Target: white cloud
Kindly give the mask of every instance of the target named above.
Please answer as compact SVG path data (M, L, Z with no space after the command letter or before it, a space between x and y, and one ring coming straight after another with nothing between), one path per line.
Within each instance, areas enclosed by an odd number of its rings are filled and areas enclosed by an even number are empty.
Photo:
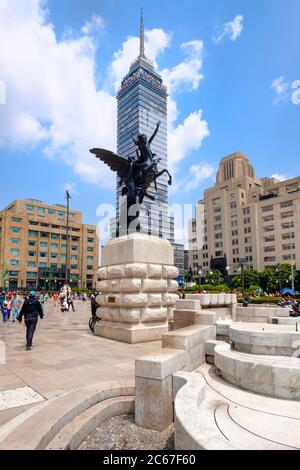
M206 180L211 178L215 173L215 168L211 165L203 163L202 163L195 165L191 165L190 170L190 175L192 175L192 177L188 183L186 185L186 191L190 191L196 189L200 184Z
M244 19L243 15L237 15L234 19L233 21L230 21L224 24L221 29L217 32L216 36L213 36L213 42L217 44L221 43L224 39L228 38L233 41L237 40L241 34L243 30L243 19Z
M97 15L93 14L95 15L92 15L91 19L87 21L81 29L81 30L84 34L89 35L94 32L102 29L105 25L105 23L101 16Z
M276 103L280 103L287 102L289 99L291 92L291 86L290 82L285 81L285 76L281 76L275 79L274 79L271 85L271 89L275 92L275 97L274 102Z
M283 174L273 174L271 177L276 179L280 181L284 181L290 178Z
M63 188L64 190L69 192L72 197L72 194L76 194L78 193L77 189L77 185L74 183L70 182L66 182L63 186Z
M6 85L6 105L1 107L0 124L0 146L8 146L18 149L30 149L40 145L46 157L60 160L71 167L84 180L106 187L114 187L115 177L109 169L89 153L89 148L99 146L116 150L117 103L113 91L97 88L95 79L97 43L92 33L103 26L102 18L94 15L82 28L81 34L64 36L60 41L57 37L53 25L49 22L44 3L38 0L14 0L13 5L10 0L0 0L0 44L6 44L0 50L0 63L1 79ZM193 112L182 121L177 123L179 115L175 94L183 90L193 91L197 90L203 77L202 72L203 41L195 40L182 44L183 61L169 69L164 69L162 73L169 87L168 116L168 140L170 169L174 172L180 162L200 147L204 138L209 135L208 124L202 117L202 110ZM130 64L138 56L139 42L138 37L129 37L114 55L108 75L111 87L118 87ZM146 55L155 62L170 44L172 35L160 29L154 29L145 33L146 40L145 49Z
M189 173L188 176L182 178L176 181L174 185L171 190L171 195L179 191L189 192L194 190L207 180L212 180L212 179L216 173L216 166L203 162L198 163L200 164L192 164L189 169Z
M94 79L96 46L93 37L85 34L74 39L70 38L59 41L52 26L47 19L47 13L37 0L16 0L12 3L8 0L2 0L0 4L0 43L6 46L0 48L0 62L1 78L5 81L7 90L7 102L1 113L0 134L0 144L18 148L28 148L42 144L44 151L48 157L61 159L68 164L84 179L106 186L114 184L114 177L102 164L93 162L93 157L89 152L89 148L100 144L115 148L116 136L116 103L114 97L102 90L97 90Z
M200 72L202 65L203 45L203 41L195 40L181 44L181 48L185 56L185 60L175 66L171 69L165 69L161 72L164 82L167 86L170 93L175 93L178 89L184 85L191 86L192 90L197 90L199 86L200 82L203 78L203 76Z
M170 170L174 171L179 163L181 161L191 154L192 151L197 150L201 147L203 139L209 135L208 123L202 119L202 109L197 112L191 113L184 121L183 123L169 129L168 148L168 161Z

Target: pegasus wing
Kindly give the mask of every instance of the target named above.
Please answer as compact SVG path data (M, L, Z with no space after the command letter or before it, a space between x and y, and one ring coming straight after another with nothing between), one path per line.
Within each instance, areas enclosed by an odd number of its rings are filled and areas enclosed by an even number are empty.
M89 151L92 153L111 168L111 170L116 172L120 178L126 178L129 172L130 168L130 164L128 160L118 155L111 151L104 149L98 148L94 148Z

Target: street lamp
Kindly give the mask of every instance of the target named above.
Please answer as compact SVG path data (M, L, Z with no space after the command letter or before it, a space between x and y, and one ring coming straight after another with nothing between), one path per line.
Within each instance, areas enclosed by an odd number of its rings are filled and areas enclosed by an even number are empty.
M279 290L281 290L281 272L279 268L275 268L277 269L275 270L277 275L277 279L278 278L276 282L279 286Z
M226 269L225 267L227 274L227 283L229 286L229 278L230 266L226 266Z
M200 268L198 272L199 278L199 285L201 288L201 281L202 271Z

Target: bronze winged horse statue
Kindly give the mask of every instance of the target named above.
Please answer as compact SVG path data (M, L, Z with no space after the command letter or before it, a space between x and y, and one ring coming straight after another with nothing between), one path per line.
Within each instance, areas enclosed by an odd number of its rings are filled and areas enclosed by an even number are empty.
M96 155L96 157L108 165L113 171L117 172L119 179L119 186L122 186L121 194L127 198L127 212L135 204L142 205L145 196L153 201L156 199L146 191L153 182L157 191L156 180L165 173L169 175L168 184L172 185L172 178L167 169L158 170L158 164L160 160L156 155L152 153L150 146L159 129L160 123L159 121L154 132L148 141L146 134L139 134L136 140L133 136L133 140L137 148L136 157L131 157L125 158L120 156L109 150L98 148L91 149L90 152ZM140 215L138 211L134 217L127 217L127 230L130 223ZM139 226L135 229L139 232Z

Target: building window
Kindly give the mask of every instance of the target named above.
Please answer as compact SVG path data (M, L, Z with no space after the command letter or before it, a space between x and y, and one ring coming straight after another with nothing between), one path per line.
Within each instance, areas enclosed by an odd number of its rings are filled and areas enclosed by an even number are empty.
M263 222L269 222L274 220L274 216L272 215L268 215L270 216L266 216L262 218Z
M38 210L39 215L40 214L44 214L45 212L45 208L43 208L39 207Z
M270 256L268 257L264 257L264 262L276 262L276 257L274 256Z
M93 261L93 256L87 256L87 260L89 261Z
M71 269L76 270L78 269L78 265L76 264L71 264Z
M78 251L78 246L72 246L72 251Z
M270 232L274 231L274 225L269 225L271 226L267 226L263 227L263 231L266 232Z
M93 247L89 247L88 245L87 250L87 251L91 252L95 250L94 249Z
M47 267L47 263L45 262L40 262L39 265L40 268L46 268Z
M41 238L48 238L48 233L46 232L41 232L40 234Z
M93 243L94 242L94 238L87 238L88 243Z
M282 246L282 250L286 251L289 250L295 250L295 243L290 243L292 244L283 244Z
M15 244L20 244L20 239L18 238L13 238L12 237L11 242Z
M273 205L268 205L270 206L264 206L262 207L262 211L263 213L268 212L273 210Z
M33 211L34 210L34 206L32 205L27 205L27 210Z
M272 242L276 241L275 240L275 236L274 235L272 236L264 237L263 240L265 243Z
M12 227L11 229L13 233L20 233L20 231L21 229L17 227Z
M284 233L282 234L282 238L283 240L294 239L295 237L295 233L293 232L289 233Z
M28 267L36 267L36 262L29 261L27 264Z
M281 217L282 219L287 218L292 218L294 215L293 211L288 211L290 212L285 212L281 213Z
M55 214L55 210L53 209L48 209L48 213L51 214Z
M294 222L292 221L288 223L282 223L281 225L282 229L289 229L294 228Z
M58 243L51 243L51 248L54 249L58 249Z
M76 255L71 255L71 260L76 260L77 261L78 260L78 256Z
M89 229L88 228L87 233L92 234L96 233L95 232L94 230Z
M59 235L54 233L52 233L51 236L52 239L58 239L59 237Z
M93 270L94 269L93 265L87 265L87 270Z
M275 250L275 246L267 246L263 248L264 252L274 252Z
M18 223L22 221L22 219L21 218L13 217L10 219L14 222L17 222Z
M28 230L28 236L31 237L37 237L38 233L37 231L32 230Z
M30 278L36 278L37 276L37 272L27 272L27 277Z
M67 255L65 254L61 254L61 258L62 260L66 260L67 259Z
M290 201L285 201L280 204L280 208L285 208L293 206L293 200L288 200Z
M28 256L31 257L35 257L36 256L36 252L34 251L28 251Z
M283 255L283 261L288 261L292 259L294 260L296 259L296 255L294 254L289 254L287 255Z
M46 242L40 242L40 247L46 248L48 245L48 243Z
M11 251L11 255L15 256L19 256L20 252L20 250L15 248L12 248Z
M16 265L19 265L20 263L20 261L19 260L11 259L10 261L10 265L14 265L12 266Z
M40 257L45 258L47 257L47 252L40 252Z
M51 253L50 257L51 255L51 258L57 258L57 253Z

